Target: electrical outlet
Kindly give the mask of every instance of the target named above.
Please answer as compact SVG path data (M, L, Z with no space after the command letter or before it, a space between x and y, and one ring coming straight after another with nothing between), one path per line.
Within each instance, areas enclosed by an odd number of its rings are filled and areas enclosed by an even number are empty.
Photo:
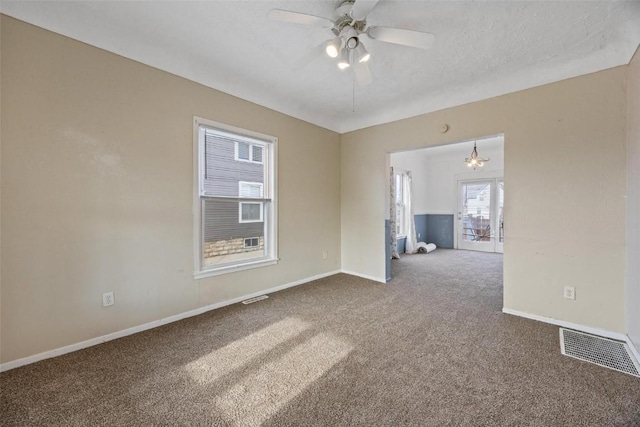
M114 295L113 291L105 293L102 296L103 307L107 307L113 305L114 305L115 301L114 299Z
M565 286L564 289L564 298L572 300L576 300L575 287L569 286Z
M325 261L328 257L328 253L327 251L323 251L322 256L324 260L325 258Z

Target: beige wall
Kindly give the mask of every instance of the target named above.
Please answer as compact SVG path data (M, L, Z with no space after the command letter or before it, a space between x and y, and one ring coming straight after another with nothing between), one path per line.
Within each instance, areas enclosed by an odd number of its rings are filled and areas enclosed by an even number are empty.
M2 157L1 362L7 362L214 303L340 269L340 138L337 134L163 72L3 16L1 21L2 63ZM194 115L278 137L279 185L279 248L281 261L278 265L196 281L193 277L192 156L192 122ZM101 293L115 290L116 305L107 309L101 307ZM322 250L329 252L329 260L322 260Z
M636 347L640 352L640 219L640 47L636 52L630 64L628 71L627 102L627 254L627 332Z
M385 278L384 240L385 200L389 152L465 140L486 135L505 133L505 204L504 308L617 332L625 331L624 301L625 241L625 87L627 66L613 69L503 96L349 133L342 136L342 269L381 280ZM576 286L576 301L563 299L564 285ZM439 132L440 125L447 123L451 128L445 135Z
M491 138L478 140L477 146L480 157L490 159L483 168L475 171L469 168L463 160L468 157L473 149L473 141L453 144L427 149L406 151L392 154L390 158L391 165L402 170L412 170L413 208L415 214L454 214L457 210L457 180L471 177L475 179L487 176L495 177L497 172L504 171L504 146L502 137Z

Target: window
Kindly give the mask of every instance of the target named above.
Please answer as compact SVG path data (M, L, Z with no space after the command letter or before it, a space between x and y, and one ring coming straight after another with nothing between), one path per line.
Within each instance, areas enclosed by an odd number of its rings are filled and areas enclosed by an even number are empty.
M239 223L262 222L263 220L263 202L240 202L239 207ZM239 197L244 198L261 199L263 196L263 184L259 182L249 182L239 181Z
M259 241L260 241L259 237L254 237L252 238L248 238L244 239L244 247L246 248L250 248L259 246Z
M406 236L405 211L406 211L405 196L405 180L406 172L394 172L395 186L395 193L396 215L396 238L402 238Z
M236 141L235 144L234 156L235 160L253 163L263 164L263 146L259 144L253 144L249 142L241 141Z
M276 169L276 138L195 117L194 124L194 163L196 168L194 203L195 220L194 225L196 247L194 275L199 278L277 263L277 235L275 185Z
M258 182L249 182L239 181L239 187L238 191L239 193L239 197L252 198L263 198L263 184Z
M263 222L263 203L259 202L240 202L239 217L239 222L242 223Z

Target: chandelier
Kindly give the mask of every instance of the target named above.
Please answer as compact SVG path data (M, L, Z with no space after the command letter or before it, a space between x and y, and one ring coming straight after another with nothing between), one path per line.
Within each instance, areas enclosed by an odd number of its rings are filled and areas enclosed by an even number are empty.
M465 163L466 163L468 167L473 168L474 170L478 167L481 167L480 168L484 166L485 162L489 162L490 158L484 159L479 157L477 150L476 143L474 140L474 147L470 157L465 159Z

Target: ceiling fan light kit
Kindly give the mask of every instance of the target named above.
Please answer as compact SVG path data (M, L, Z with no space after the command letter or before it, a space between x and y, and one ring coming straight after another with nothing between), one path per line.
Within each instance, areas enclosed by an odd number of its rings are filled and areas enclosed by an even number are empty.
M331 29L334 38L324 43L325 47L324 51L331 58L338 58L337 65L340 70L353 68L356 81L361 85L366 85L372 82L371 74L367 64L370 59L371 55L362 42L361 35L365 35L374 40L423 49L428 49L433 42L435 36L431 33L390 27L367 27L366 17L377 4L379 0L345 0L335 9L333 20L297 12L274 9L269 12L268 16L272 19L284 22L318 26Z
M350 67L350 63L349 52L348 48L345 47L341 49L338 59L338 63L337 64L338 68L342 70L346 69Z
M336 38L328 42L325 51L328 56L332 58L337 58L339 54L340 49L342 45L342 40L338 37L336 37Z

